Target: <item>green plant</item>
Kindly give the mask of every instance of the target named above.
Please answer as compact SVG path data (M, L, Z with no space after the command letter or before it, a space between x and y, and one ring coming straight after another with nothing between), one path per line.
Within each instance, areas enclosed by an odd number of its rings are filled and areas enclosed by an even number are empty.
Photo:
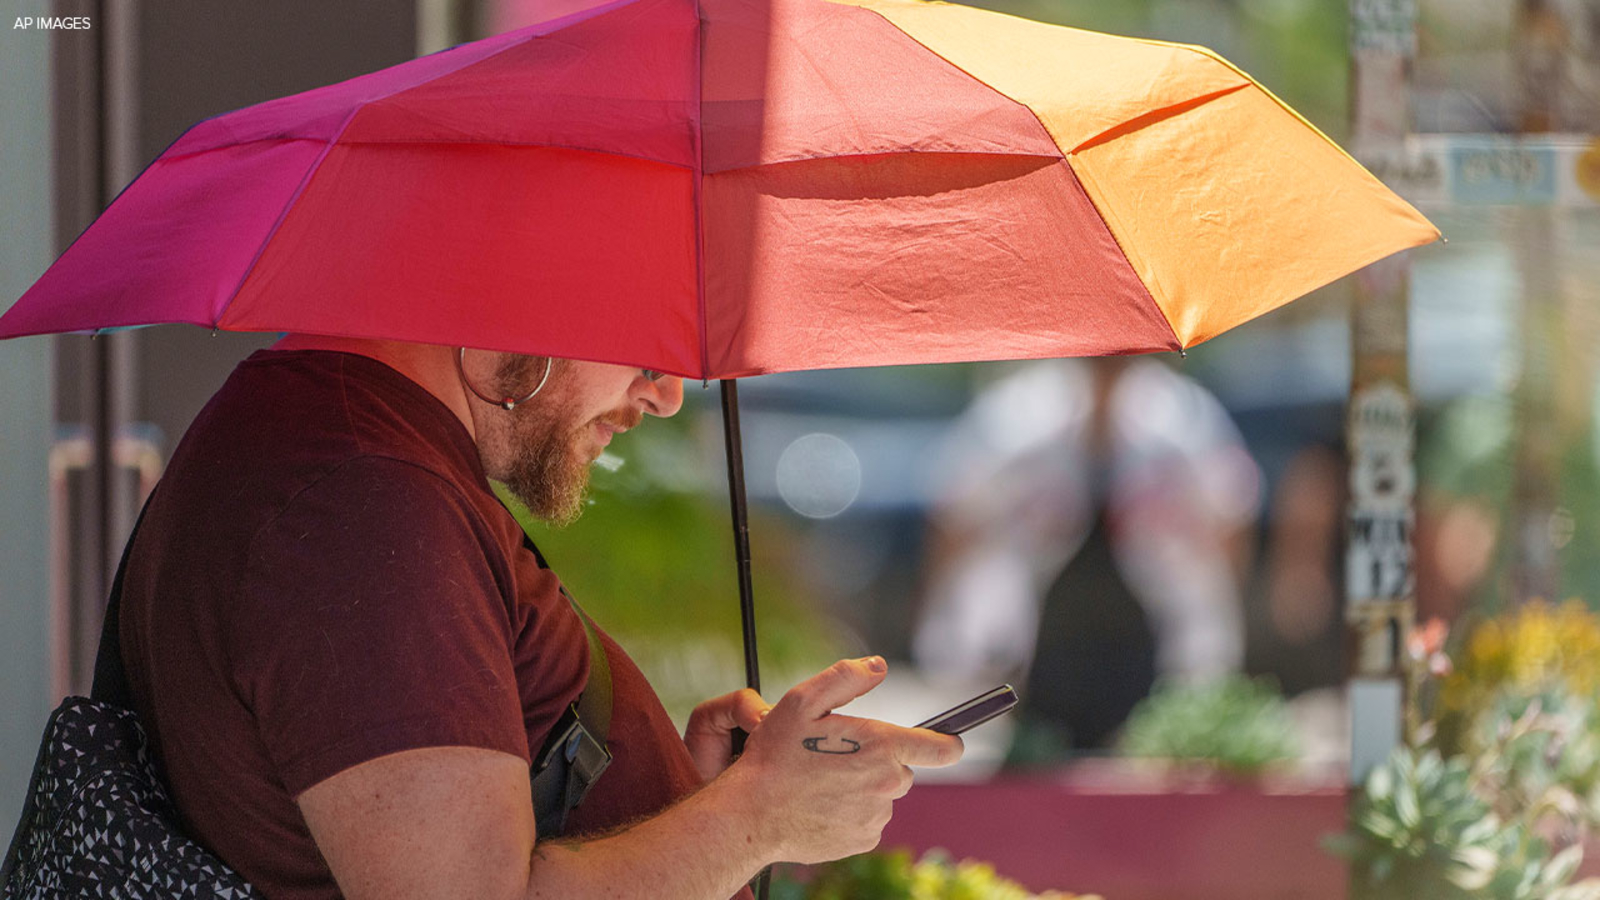
M1131 712L1117 749L1122 755L1187 761L1202 764L1233 775L1255 775L1276 764L1295 759L1299 754L1291 717L1277 689L1269 682L1234 676L1210 683L1195 685L1162 684Z
M1468 732L1466 748L1502 815L1519 815L1535 826L1576 843L1588 829L1600 824L1600 705L1593 696L1575 694L1557 683L1531 696L1509 691L1502 692Z
M942 851L930 850L914 863L910 851L900 849L862 854L817 867L810 880L804 882L786 878L774 880L772 895L775 900L1070 900L1075 896L1053 891L1035 895L1020 885L997 875L992 865L972 860L953 862ZM1099 900L1085 895L1078 900Z
M1427 718L1417 720L1410 736L1422 749L1401 749L1375 771L1353 805L1349 830L1331 841L1330 848L1350 859L1357 894L1384 900L1391 897L1488 898L1492 900L1573 900L1600 897L1600 879L1570 883L1581 859L1583 836L1600 821L1600 707L1595 698L1600 648L1600 618L1574 600L1558 607L1537 601L1476 625L1459 644L1456 662L1443 655L1445 636L1442 623L1431 623L1407 641L1412 663L1413 699L1426 698Z
M1490 806L1470 788L1470 770L1460 758L1442 759L1437 752L1399 748L1371 774L1352 808L1349 831L1328 841L1329 849L1351 860L1354 894L1378 900L1415 897L1468 898L1491 879L1505 842L1502 825Z
M1493 794L1494 782L1488 777L1497 764L1469 767L1464 757L1443 758L1434 750L1398 749L1372 773L1352 807L1349 830L1328 840L1328 849L1352 861L1352 894L1373 900L1595 900L1600 897L1600 879L1569 883L1582 857L1582 846L1576 842L1555 853L1528 813L1504 819L1484 795Z

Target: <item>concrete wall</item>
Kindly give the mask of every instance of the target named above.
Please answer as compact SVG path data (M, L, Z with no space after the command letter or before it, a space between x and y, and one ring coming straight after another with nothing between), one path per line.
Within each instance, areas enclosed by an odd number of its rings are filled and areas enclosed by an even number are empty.
M44 723L51 705L49 641L48 455L52 430L51 399L52 340L45 337L0 342L0 840L8 841L17 816ZM52 259L50 70L51 38L48 33L14 28L12 18L0 23L0 155L0 305L17 298ZM50 11L44 0L14 3L14 16L44 16Z

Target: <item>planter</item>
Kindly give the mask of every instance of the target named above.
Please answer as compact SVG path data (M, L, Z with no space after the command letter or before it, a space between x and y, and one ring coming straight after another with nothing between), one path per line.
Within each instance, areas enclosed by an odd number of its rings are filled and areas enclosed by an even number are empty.
M998 872L1036 891L1051 889L1102 895L1107 900L1242 900L1347 900L1347 872L1342 861L1320 849L1322 837L1344 830L1348 791L1339 778L1283 778L1246 782L1188 776L1121 761L1094 760L1038 776L1003 776L981 784L931 783L918 786L896 804L895 816L886 829L881 847L944 848L957 858L970 857L992 862Z

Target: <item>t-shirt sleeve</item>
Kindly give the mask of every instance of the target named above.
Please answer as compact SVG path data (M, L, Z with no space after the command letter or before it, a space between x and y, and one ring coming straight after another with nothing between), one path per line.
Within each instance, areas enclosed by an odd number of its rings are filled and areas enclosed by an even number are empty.
M411 464L385 459L360 459L349 462L305 489L253 539L245 577L223 621L222 641L236 690L255 717L261 739L291 796L351 766L391 753L432 746L474 746L530 758L511 654L508 570L484 524L451 484Z

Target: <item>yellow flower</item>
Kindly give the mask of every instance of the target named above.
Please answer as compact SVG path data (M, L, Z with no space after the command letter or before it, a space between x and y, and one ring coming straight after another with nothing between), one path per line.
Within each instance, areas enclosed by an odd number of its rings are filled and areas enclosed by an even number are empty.
M1466 669L1482 678L1497 680L1505 673L1507 658L1507 642L1505 632L1498 620L1490 620L1483 623L1473 631L1469 641Z
M1494 619L1481 622L1469 634L1457 669L1440 682L1438 700L1444 716L1460 714L1470 719L1503 687L1513 687L1521 691L1534 691L1558 681L1577 694L1590 696L1600 690L1600 617L1579 600L1573 599L1556 606L1537 599Z
M1556 621L1548 604L1540 602L1526 604L1514 620L1510 643L1510 677L1513 684L1521 688L1534 688L1551 678L1560 678L1561 647Z

